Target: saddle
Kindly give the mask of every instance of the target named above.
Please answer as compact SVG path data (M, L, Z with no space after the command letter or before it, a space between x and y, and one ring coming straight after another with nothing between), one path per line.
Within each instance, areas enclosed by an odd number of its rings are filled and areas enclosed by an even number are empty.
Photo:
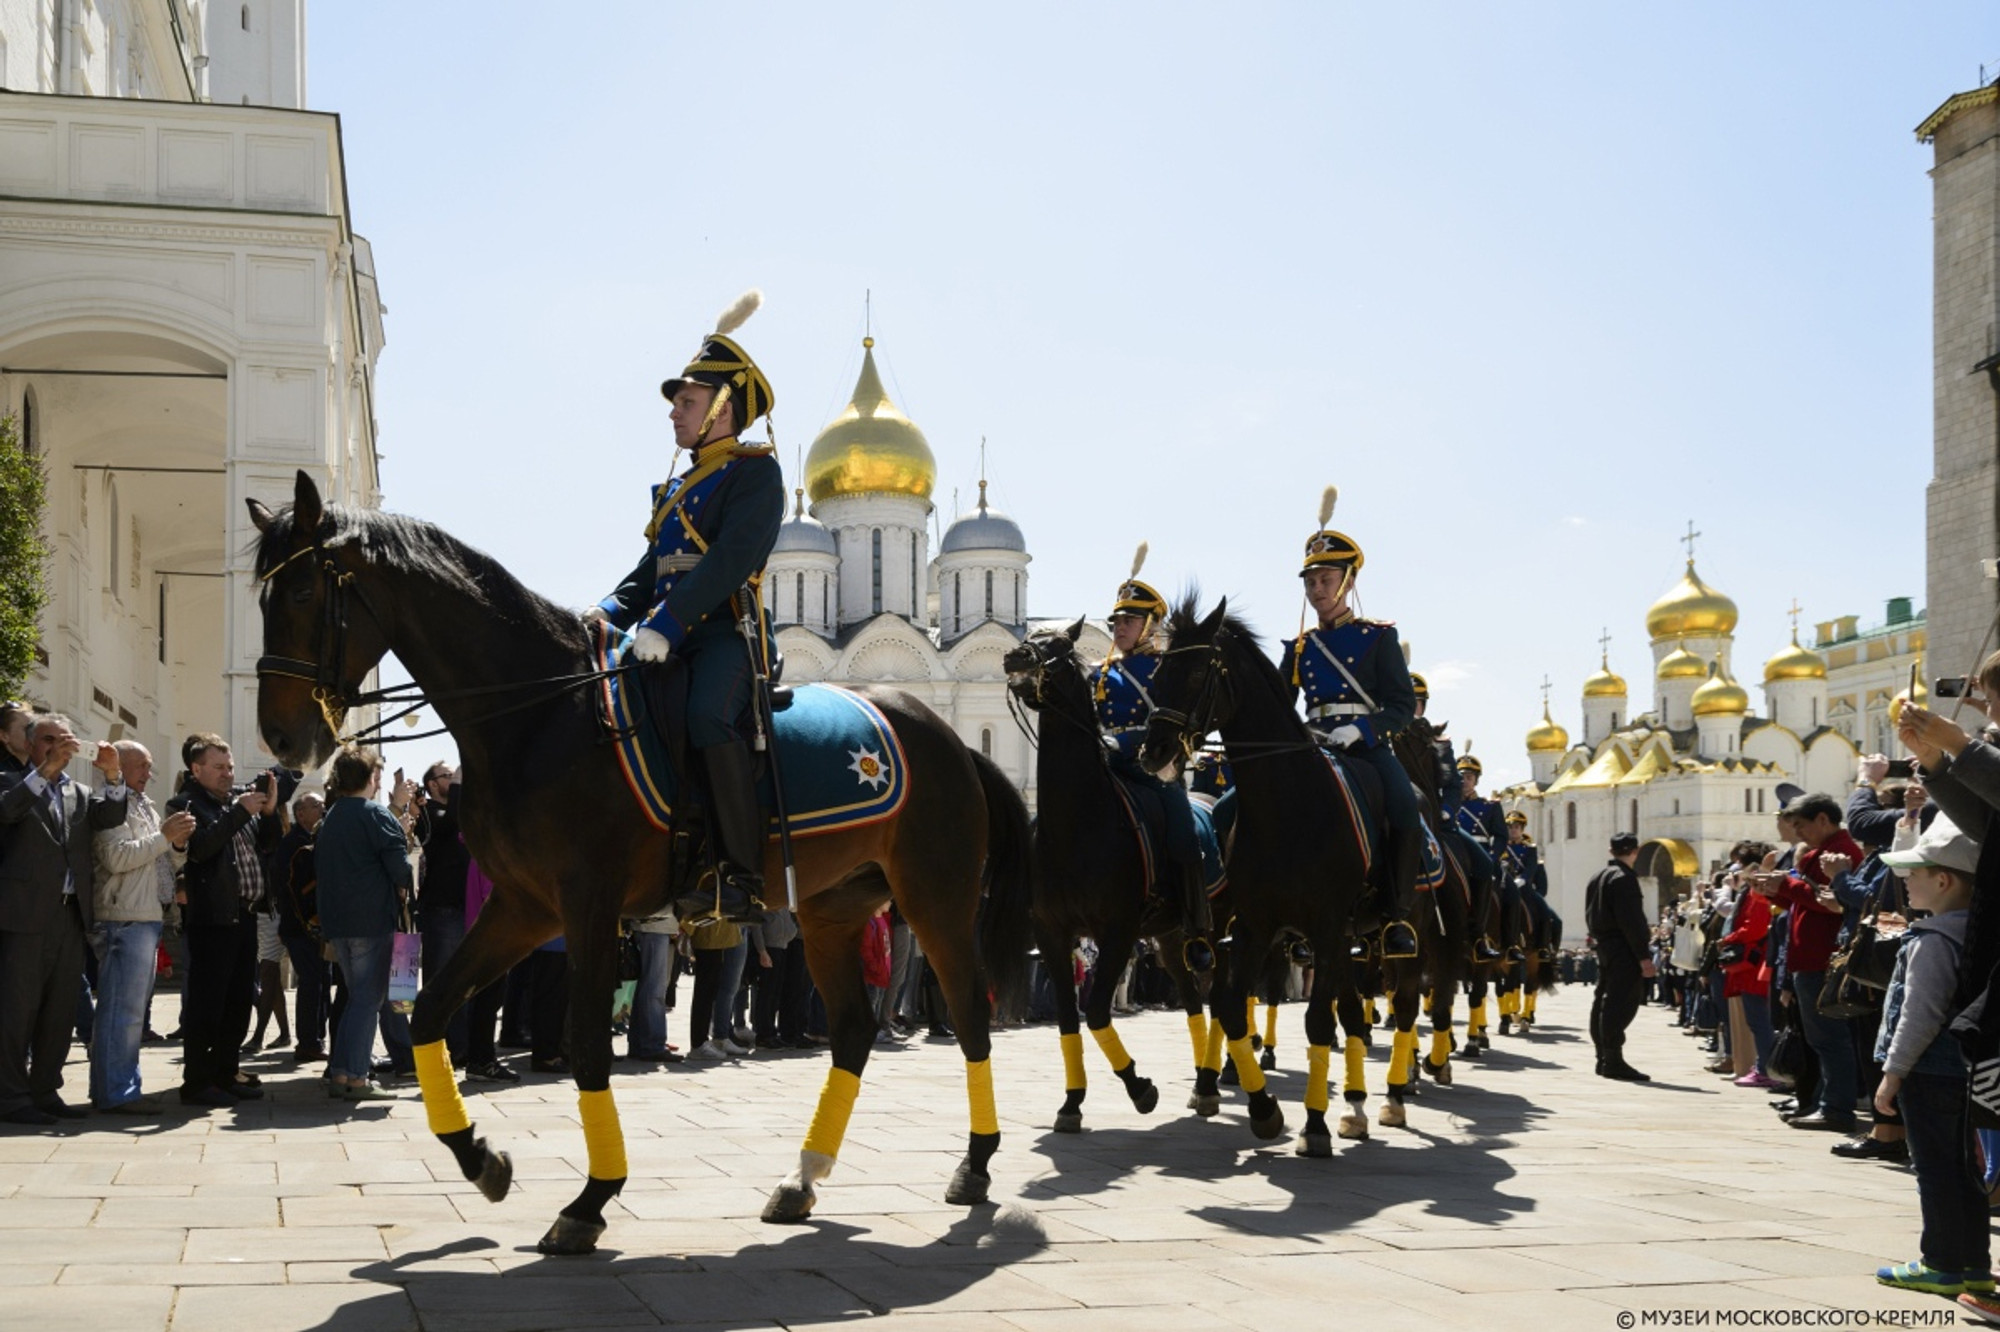
M1172 857L1166 852L1168 833L1164 791L1160 787L1114 770L1114 788L1126 808L1128 826L1137 840L1148 897L1172 905L1178 910L1183 896ZM1221 890L1224 878L1222 858L1213 815L1209 807L1198 801L1190 802L1198 858L1202 869L1203 886L1211 897Z

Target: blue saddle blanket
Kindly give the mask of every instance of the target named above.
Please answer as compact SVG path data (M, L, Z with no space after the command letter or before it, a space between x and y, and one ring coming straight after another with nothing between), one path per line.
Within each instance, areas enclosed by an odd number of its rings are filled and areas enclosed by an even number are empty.
M1349 816L1363 843L1365 864L1372 868L1377 858L1382 833L1376 811L1372 809L1337 754L1322 747L1321 752L1333 774ZM1424 825L1424 841L1416 885L1419 890L1434 890L1446 880L1446 867L1443 850L1427 821Z
M909 794L904 752L889 720L873 704L851 691L827 685L805 685L792 690L792 705L775 715L773 744L784 785L789 828L794 837L833 832L893 817ZM615 728L618 762L641 810L657 829L669 830L679 782L641 698L623 675L613 674L601 681L605 709ZM608 670L620 660L633 634L600 624L593 644L595 669ZM760 796L771 817L768 835L777 835L773 788L768 770L760 781Z

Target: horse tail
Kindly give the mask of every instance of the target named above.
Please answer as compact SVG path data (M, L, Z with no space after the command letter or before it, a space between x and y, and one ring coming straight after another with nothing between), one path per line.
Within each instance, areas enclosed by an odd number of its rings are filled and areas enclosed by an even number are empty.
M1030 916L1032 888L1031 861L1032 844L1029 815L1022 796L998 765L979 752L967 750L979 776L988 814L988 853L985 888L978 927L980 955L999 1011L1015 1015L1026 1001L1031 967L1032 934Z

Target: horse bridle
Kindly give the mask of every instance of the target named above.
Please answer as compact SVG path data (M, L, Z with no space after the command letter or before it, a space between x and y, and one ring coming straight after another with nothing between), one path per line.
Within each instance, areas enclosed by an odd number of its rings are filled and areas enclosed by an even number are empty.
M1058 652L1075 659L1075 642L1063 635L1051 632L1023 639L1021 646L1035 655L1032 698L1023 698L1010 677L1007 689L1009 711L1017 726L1033 748L1039 749L1039 740L1026 715L1030 709L1042 716L1053 716L1065 723L1088 731L1095 737L1101 734L1094 722L1087 724L1059 709L1051 711L1044 708L1047 701L1046 674ZM1044 652L1040 642L1046 642L1051 650Z
M1200 744L1214 728L1214 720L1228 672L1219 634L1205 645L1182 647L1169 646L1161 655L1163 659L1174 655L1199 652L1207 655L1206 669L1186 711L1174 709L1155 702L1151 718L1177 728L1177 739L1184 762L1191 763Z

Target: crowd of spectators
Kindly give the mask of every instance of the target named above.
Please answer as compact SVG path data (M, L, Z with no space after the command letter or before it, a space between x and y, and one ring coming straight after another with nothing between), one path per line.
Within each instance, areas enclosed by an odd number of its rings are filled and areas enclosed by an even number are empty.
M1912 704L1901 707L1897 737L1916 762L1865 755L1847 797L1784 790L1773 842L1739 842L1725 866L1664 911L1652 933L1653 995L1706 1057L1702 1068L1749 1094L1765 1094L1780 1126L1835 1136L1830 1153L1845 1162L1908 1164L1916 1177L1922 1221L1918 1258L1878 1270L1884 1284L1957 1297L1968 1318L2000 1326L1990 1250L1990 1209L2000 1198L2000 1001L1988 993L2000 980L2000 849L1987 858L1983 848L2000 837L1992 821L2000 802L2000 653L1968 684L1983 727L1969 729L1942 711Z

